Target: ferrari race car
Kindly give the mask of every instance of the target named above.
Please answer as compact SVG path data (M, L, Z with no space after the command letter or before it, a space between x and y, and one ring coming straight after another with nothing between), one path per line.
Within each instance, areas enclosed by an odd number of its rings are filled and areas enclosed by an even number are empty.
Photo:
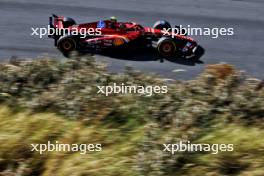
M163 57L172 57L179 55L186 57L195 55L195 52L198 46L195 40L187 36L174 33L172 31L171 25L166 21L157 21L153 27L144 27L139 24L132 22L119 22L115 19L103 20L82 24L78 24L71 18L53 15L54 16L49 17L49 37L54 39L55 45L65 56L69 56L69 53L73 51L82 52L88 52L90 53L104 51L113 51L117 52L132 49L148 47L155 48L158 53ZM95 32L91 34L88 32Z

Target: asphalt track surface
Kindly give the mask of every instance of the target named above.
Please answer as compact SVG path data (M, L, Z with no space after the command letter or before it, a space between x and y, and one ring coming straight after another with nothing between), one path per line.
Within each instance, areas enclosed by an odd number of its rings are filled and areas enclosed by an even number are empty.
M3 60L15 56L22 58L31 58L42 55L49 55L63 57L54 47L51 39L46 38L40 39L36 36L31 36L31 27L46 27L48 23L48 17L52 12L60 15L72 17L79 23L99 20L115 16L121 21L134 21L149 26L153 26L154 22L161 19L165 19L172 24L190 25L193 27L219 27L234 28L234 36L221 36L217 39L213 39L208 36L193 36L205 50L204 55L199 59L203 62L194 62L190 60L176 59L173 62L165 60L161 63L155 56L143 56L136 59L123 59L96 55L97 60L108 61L110 71L120 72L128 65L142 71L157 73L167 78L184 79L191 79L199 74L207 64L222 63L222 62L233 64L238 68L255 77L263 79L264 77L264 1L262 0L174 0L80 0L76 1L70 0L0 0L0 58Z

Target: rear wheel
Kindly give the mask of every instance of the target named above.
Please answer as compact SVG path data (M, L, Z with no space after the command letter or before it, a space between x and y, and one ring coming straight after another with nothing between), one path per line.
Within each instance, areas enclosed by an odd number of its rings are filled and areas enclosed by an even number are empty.
M70 53L71 52L76 50L77 49L77 45L75 39L71 36L65 36L61 38L58 41L58 45L57 45L59 50L63 53L64 56L68 57Z
M157 48L157 49L160 55L164 57L171 57L175 56L175 55L177 51L177 47L175 43L172 39L168 38L162 38L158 41Z

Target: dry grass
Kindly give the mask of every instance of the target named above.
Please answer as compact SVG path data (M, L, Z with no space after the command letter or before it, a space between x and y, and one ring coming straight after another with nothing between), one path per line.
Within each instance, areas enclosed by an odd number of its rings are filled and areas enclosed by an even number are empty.
M104 65L97 63L91 58L81 58L71 59L65 62L59 62L49 58L35 61L19 62L7 65L0 65L0 122L0 175L49 175L62 176L67 175L82 176L86 175L99 176L114 176L118 175L130 176L143 175L148 176L201 175L211 176L216 175L242 175L263 176L263 147L264 142L261 137L263 133L264 105L264 91L261 86L262 82L243 75L232 66L225 64L210 65L197 79L189 81L175 81L168 83L154 75L146 75L129 68L122 74L111 74L107 73ZM195 142L220 143L235 143L235 151L231 153L223 153L216 155L205 153L169 155L160 151L163 143L172 143L183 139ZM40 155L29 151L29 143L45 143L49 140L53 141L57 140L66 143L103 143L103 152L84 155L76 153L66 153L56 152ZM141 85L168 85L168 94L147 97L135 95L117 95L106 97L96 94L97 90L96 86L108 85L114 82Z

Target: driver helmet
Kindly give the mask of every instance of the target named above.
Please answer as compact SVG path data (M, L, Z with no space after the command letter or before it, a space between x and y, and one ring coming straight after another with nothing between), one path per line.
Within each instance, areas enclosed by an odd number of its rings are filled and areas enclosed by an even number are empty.
M115 16L111 16L113 17L110 17L110 21L114 23L118 22L117 21L116 17Z

